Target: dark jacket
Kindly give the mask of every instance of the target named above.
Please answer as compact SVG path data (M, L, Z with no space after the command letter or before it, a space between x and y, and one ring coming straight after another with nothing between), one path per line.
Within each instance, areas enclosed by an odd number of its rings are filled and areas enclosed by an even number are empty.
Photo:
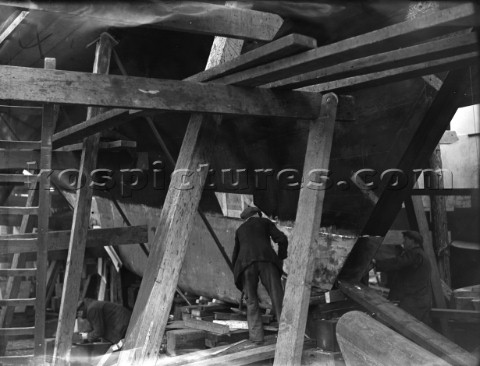
M241 274L252 262L260 261L273 262L279 269L282 274L283 259L287 258L287 252L288 240L285 234L278 229L273 222L266 218L256 217L249 217L237 230L235 236L235 245L232 258L232 263L234 267L234 278L236 286L242 291L243 286L241 282ZM279 247L277 255L272 247L270 237Z
M124 338L127 330L131 315L130 311L122 306L111 302L93 300L91 299L85 299L86 317L93 329L92 331L88 333L88 340L93 341L99 338L102 338L114 344Z
M423 321L427 321L432 303L431 282L430 278L431 274L431 266L429 260L421 247L416 247L409 250L404 250L400 255L395 258L377 261L376 266L377 270L387 272L391 272L388 277L393 276L390 287L389 299L393 301L399 301L399 306L417 318Z

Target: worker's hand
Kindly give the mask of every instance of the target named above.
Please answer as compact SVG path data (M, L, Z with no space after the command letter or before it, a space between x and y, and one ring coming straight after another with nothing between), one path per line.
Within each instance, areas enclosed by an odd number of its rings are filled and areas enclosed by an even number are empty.
M72 343L84 343L87 341L88 337L88 333L74 333L72 339Z

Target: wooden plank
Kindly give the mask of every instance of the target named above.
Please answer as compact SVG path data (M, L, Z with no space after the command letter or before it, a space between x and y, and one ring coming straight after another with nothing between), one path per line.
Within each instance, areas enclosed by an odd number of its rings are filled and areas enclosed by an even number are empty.
M90 248L108 246L135 244L148 241L148 228L143 224L142 226L138 226L98 229L89 229L87 233L87 238L86 247ZM18 235L5 235L0 238L0 255L19 253L32 253L36 252L37 246L36 234L20 234ZM65 250L69 248L70 232L68 229L63 231L53 231L49 232L48 251Z
M45 362L46 347L45 340L46 297L47 268L48 262L49 222L51 201L50 188L50 177L52 153L52 143L51 139L55 129L57 115L53 104L45 104L43 108L41 134L39 185L38 223L37 256L36 262L37 270L36 286L35 317L34 348L35 362L41 364ZM45 58L45 69L56 69L56 60L51 58Z
M134 149L138 146L136 141L122 140L118 140L116 141L100 141L99 146L99 150L128 149ZM67 145L57 149L56 151L81 151L83 147L83 143L77 143L75 144Z
M436 196L440 195L449 196L471 196L479 193L479 188L448 188L438 189L422 188L424 189L418 188L414 188L411 193L413 195Z
M185 79L185 81L205 82L253 67L307 50L315 48L317 44L315 39L297 34L290 34L290 35L280 38L265 45L243 54L230 61L199 73Z
M0 174L0 183L29 183L32 181L33 177L34 176L30 176L21 174Z
M230 331L228 326L207 321L199 320L191 318L189 318L184 320L184 324L189 327L193 329L202 330L215 333L218 334L228 334Z
M406 66L383 71L364 74L364 75L349 77L329 82L322 83L315 85L313 90L322 92L329 91L334 91L343 93L377 86L395 82L429 74L464 68L470 65L474 65L478 59L479 55L478 50L473 52L463 53L457 55L436 60L428 61ZM306 87L298 90L311 91L311 87Z
M365 366L376 365L389 365L393 366L416 365L431 365L448 366L450 364L397 333L366 314L358 311L352 311L344 315L339 319L336 329L337 338L344 359L347 365ZM393 343L396 347L390 347Z
M5 27L2 26L2 29L0 29L0 44L1 44L9 37L22 21L26 18L29 13L28 11L14 11L5 21Z
M202 330L188 329L180 329L178 330L172 330L166 332L166 352L168 356L175 356L177 350L186 349L196 348L203 349L205 348L205 342L206 332Z
M0 302L0 306L12 306L10 307L19 306L24 306L35 305L35 298L28 298L24 299L1 299Z
M68 253L62 297L59 315L59 320L55 342L54 357L57 365L68 365L70 357L76 312L76 307L80 294L80 287L91 208L93 190L86 183L83 187L79 179ZM108 73L113 45L113 38L106 33L102 33L96 47L95 60L93 70L93 74L104 74ZM84 175L88 177L96 167L100 134L97 133L85 139L80 162L80 176ZM87 113L87 120L103 112L100 108L89 107Z
M449 37L395 50L372 55L348 61L303 74L270 83L264 86L273 88L294 89L314 85L369 73L384 71L388 69L404 67L409 65L416 64L420 61L424 62L432 60L437 60L456 55L478 50L478 42L476 33L468 33Z
M55 4L45 3L32 5L17 1L1 1L0 5L17 7L25 9L29 9L33 12L38 11L59 13L65 18L80 18L106 28L110 26L117 27L127 27L144 26L147 18L149 27L185 32L227 37L265 41L271 41L282 23L282 19L279 15L242 8L232 8L217 4L210 4L195 2L191 5L185 4L166 3L148 7L139 7L129 3L120 3L108 8L108 12L104 9L93 6L86 9L81 5L59 6Z
M192 189L184 190L174 189L178 179L172 179L162 211L157 231L152 242L152 247L147 264L149 270L144 275L127 333L125 346L119 360L119 365L128 365L134 362L140 363L155 360L161 343L174 295L193 223L207 175L208 169L201 169L194 177L192 184ZM176 165L176 169L197 169L200 164L208 163L214 135L212 129L211 117L195 114L190 119ZM240 54L244 42L216 37L214 41L207 65L207 69L236 57ZM214 120L219 124L222 116L215 116Z
M307 145L303 174L308 183L300 191L295 224L289 251L292 265L289 272L285 288L285 292L274 365L299 364L301 359L310 295L314 267L313 254L320 225L325 192L323 178L311 176L311 172L317 169L328 169L338 100L334 94L327 94L322 97L322 106L320 115L317 120L311 121ZM325 239L320 237L319 242L321 246L326 247Z
M242 72L224 77L217 81L222 83L255 86L264 85L274 81L283 79L356 58L397 48L406 40L414 39L419 42L450 32L454 30L451 26L461 27L477 21L474 4L464 4L393 25L321 47L250 69L246 72Z
M10 268L6 269L0 269L0 276L20 276L31 277L36 275L36 269L34 268L15 268L13 269Z
M39 150L40 148L40 142L38 141L20 141L4 140L0 140L0 149L24 149Z
M373 290L360 284L352 284L344 281L340 281L340 288L344 293L369 311L374 312L378 320L392 328L399 333L417 344L453 365L476 365L477 361L475 357L460 347L443 336L439 334L400 308L391 303Z
M0 362L4 365L25 365L32 361L33 357L33 355L23 355L19 356L0 356Z
M33 335L34 333L34 327L17 327L13 328L0 328L0 336L10 336L29 335Z
M20 207L4 206L0 206L0 215L36 215L38 212L39 208L35 206L27 207Z
M317 100L309 93L290 91L275 91L263 88L252 89L208 83L199 83L183 81L154 79L113 75L105 75L68 71L57 71L1 65L0 70L3 82L0 86L0 99L31 101L46 103L73 104L104 107L165 110L181 112L190 112L267 117L306 119L316 118L320 106ZM10 87L14 84L15 88Z
M430 312L432 317L437 318L448 320L452 320L460 322L471 323L480 323L480 311L466 310L448 309L444 309L432 308Z

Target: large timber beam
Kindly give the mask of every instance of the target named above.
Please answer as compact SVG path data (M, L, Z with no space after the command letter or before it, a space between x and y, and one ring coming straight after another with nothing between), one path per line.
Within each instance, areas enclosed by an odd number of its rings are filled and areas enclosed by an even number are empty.
M470 3L450 8L400 23L321 47L250 69L246 72L239 72L217 80L227 84L255 86L264 85L280 80L285 79L337 64L369 55L392 50L402 45L417 42L421 42L468 26L478 23L479 18L474 5Z
M309 304L314 267L314 255L316 239L320 227L325 190L325 181L319 172L315 173L315 169L328 169L334 129L338 99L334 94L327 94L322 97L321 113L318 119L311 121L303 172L306 183L300 192L296 217L289 253L292 265L287 280L275 357L274 365L293 365L300 364ZM322 244L327 252L327 244ZM312 172L318 176L313 177Z
M28 11L24 11L16 10L6 19L0 28L0 44L2 44L13 32L27 16L29 13Z
M384 298L373 290L360 284L354 284L342 281L339 288L349 297L366 309L376 314L376 318L402 335L434 354L453 365L471 366L476 365L478 361L474 356L446 338L436 332L417 319Z
M208 172L208 165L214 142L214 123L209 116L195 114L191 116L176 164L176 169L186 169L197 172L193 175L191 189L178 190L174 188L181 182L182 178L178 175L172 178L162 211L157 231L153 240L147 266L148 270L144 275L131 320L127 333L125 345L119 360L119 365L144 365L155 361L160 347L165 329L192 227ZM217 37L214 41L209 59L207 63L207 69L236 57L240 54L244 42ZM221 116L214 117L217 123L221 122Z
M377 193L378 199L371 212L366 216L361 224L363 228L362 234L371 236L366 238L360 238L352 250L340 274L341 278L352 281L359 281L366 272L371 261L383 238L390 228L404 201L412 191L416 178L413 173L414 169L425 166L427 162L455 113L462 98L465 89L468 85L468 73L461 69L449 73L438 93L418 101L415 111L408 123L412 127L408 130L409 136L404 136L400 130L385 160L386 166L391 169L398 169L406 174L409 178L407 186L400 190L387 188L388 182L380 183Z
M39 11L57 13L63 17L82 18L91 23L104 26L125 27L143 26L148 25L155 28L243 39L248 39L264 41L272 41L283 21L281 17L277 15L243 8L233 8L216 4L209 4L202 2L190 1L177 4L173 2L159 2L142 5L126 2L117 3L86 6L80 3L72 4L65 3L57 4L46 2L36 4L20 1L0 1L0 5L26 9L31 9L32 12Z
M55 342L54 357L55 364L60 366L69 364L76 313L76 306L80 293L80 287L90 215L93 191L88 183L82 186L82 179L78 179L78 188L73 217L72 232L70 238L68 255L66 264L65 277L59 316L59 320ZM80 163L79 176L91 177L91 172L96 168L100 136L99 132L84 140ZM111 37L106 33L102 33L97 43L93 73L100 74L106 74L109 70L112 49L114 45ZM89 107L87 113L87 120L103 112L101 108Z
M320 104L312 93L289 91L275 91L265 88L257 89L182 81L95 74L67 71L38 69L1 65L0 70L2 77L0 88L0 99L48 103L65 104L131 109L150 109L183 112L192 112L234 115L246 115L264 117L277 117L301 119L315 119L319 112Z
M143 242L148 242L148 231L146 226L132 226L130 227L95 229L88 230L86 236L86 247L91 248L109 246L132 244ZM27 253L35 253L37 248L37 234L17 234L15 235L8 235L0 237L0 255ZM70 233L69 229L64 231L50 231L47 246L47 251L66 250L69 248Z

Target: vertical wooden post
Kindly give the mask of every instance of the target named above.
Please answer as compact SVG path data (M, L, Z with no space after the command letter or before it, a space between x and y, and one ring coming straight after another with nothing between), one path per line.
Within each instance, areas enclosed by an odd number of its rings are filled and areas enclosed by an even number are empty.
M445 283L451 286L450 265L450 253L448 233L448 225L446 207L446 197L439 195L431 195L430 197L432 218L432 235L434 246L438 255L438 266L440 278L444 280ZM429 161L430 168L434 171L433 184L432 189L440 189L444 188L443 176L435 172L442 169L442 164L440 147L438 144Z
M441 283L434 250L426 216L423 203L421 196L411 196L411 198L406 200L406 206L412 206L418 226L419 231L423 238L423 249L428 258L431 265L431 285L433 294L433 298L435 306L443 309L447 308L445 299L444 297ZM446 335L448 334L448 322L444 320L441 320L442 333Z
M313 247L320 228L323 204L326 186L326 181L318 181L318 169L327 170L329 162L338 100L335 94L330 93L323 96L320 116L315 120L311 121L303 173L304 183L300 193L295 224L292 237L291 250L289 254L292 264L286 284L283 308L281 316L279 332L275 355L274 365L295 365L300 364L303 347L303 342L308 310L313 272ZM317 179L312 181L314 174Z
M39 197L37 258L36 263L37 267L36 284L35 318L34 349L35 362L41 365L45 363L45 326L47 267L48 249L47 251L48 238L50 207L50 178L49 178L51 166L52 136L54 132L55 124L55 108L53 104L46 104L43 108L41 138L40 156ZM45 69L55 69L56 65L55 59L49 58L45 58Z
M214 124L221 122L221 116L213 117L195 114L190 119L177 161L176 166L163 207L159 225L153 241L147 265L148 270L144 275L127 334L125 347L119 359L119 365L143 365L156 359L165 329L192 227L209 169L199 167L209 163L210 153L213 143ZM213 44L207 67L209 68L239 56L244 41L216 37ZM185 177L188 182L188 187L182 187L182 181Z
M74 211L72 229L66 266L64 283L54 353L54 361L56 365L67 365L69 359L75 320L77 303L79 298L80 284L85 251L86 239L90 216L92 195L92 190L89 186L89 180L91 172L96 166L100 134L98 133L85 139L82 152L79 173L77 196ZM108 73L113 45L113 40L107 33L103 33L97 43L93 73ZM103 112L102 108L88 107L87 120ZM83 187L81 177L88 178Z

